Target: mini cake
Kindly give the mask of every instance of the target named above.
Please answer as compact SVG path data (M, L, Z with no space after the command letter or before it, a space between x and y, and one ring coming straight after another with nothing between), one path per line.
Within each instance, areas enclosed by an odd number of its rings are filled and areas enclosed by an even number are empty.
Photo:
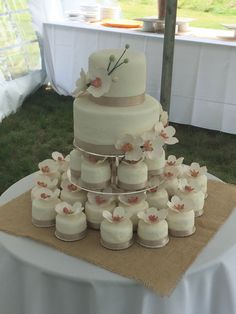
M192 235L195 231L196 230L195 225L195 215L190 202L189 201L185 199L181 200L178 196L173 196L168 204L169 210L167 218L170 236L171 235L175 237L183 237Z
M196 217L198 217L202 215L204 211L204 206L205 196L203 192L201 191L199 187L194 185L193 183L191 184L185 179L179 179L179 187L178 196L183 199L183 198L188 200L191 201L193 210L194 210L195 216Z
M55 191L57 189L58 179L52 179L52 180L48 177L44 175L37 175L36 178L36 185L31 191L31 200L33 200L35 198L34 195L37 190L42 188L46 188L52 191Z
M176 156L172 155L169 155L166 161L165 166L168 167L176 167L178 171L178 177L182 177L184 172L184 167L183 163L184 157L181 157L177 159Z
M145 159L145 163L147 164L148 170L148 176L150 177L155 175L159 175L163 173L163 170L165 166L165 153L164 149L162 149L162 153L160 157L153 159Z
M52 155L52 159L57 163L59 167L59 171L61 174L67 171L69 166L69 163L70 157L68 154L65 158L61 153L57 152L53 152Z
M122 195L118 197L119 201L119 206L124 208L128 217L130 218L133 224L133 230L135 231L137 230L138 222L138 215L137 217L138 212L146 210L149 207L147 202L146 201L146 197L144 193L136 193L138 194Z
M95 193L91 193L89 192L87 196L88 196L88 200L85 205L85 214L86 214L89 227L93 228L94 229L100 229L100 225L103 219L103 211L105 210L111 212L113 211L116 206L116 204L114 196L110 195L105 195Z
M84 158L82 161L81 168L81 182L83 187L90 189L97 189L99 190L104 188L108 186L110 182L111 178L111 169L110 165L108 161L104 159L102 160L94 160L96 161L89 160Z
M84 205L87 199L87 193L84 191L80 189L75 185L73 184L67 179L68 180L64 180L61 185L62 191L61 189L60 199L72 205L77 202L81 202L84 207Z
M147 183L148 176L148 172L147 165L142 161L134 162L122 161L119 165L117 170L118 184L119 187L125 190L133 191L142 189L146 187Z
M178 177L177 179L178 174L178 170L177 168L173 166L174 167L166 167L164 168L163 177L165 180L162 185L163 188L166 189L169 196L170 197L176 194L177 194L178 188Z
M82 239L86 236L86 231L87 227L86 220L86 215L82 212L83 208L81 203L79 202L75 203L73 206L65 202L60 202L62 203L57 204L55 208L56 214L57 212L56 219L56 229L55 233L56 237L60 239L60 240L69 241L74 241Z
M133 225L131 221L125 214L125 210L121 207L116 207L112 214L108 211L104 211L103 214L104 219L101 224L100 228L101 240L101 244L106 248L114 250L120 250L125 249L129 247L133 244Z
M76 149L75 149L70 152L70 159L69 166L71 174L71 176L75 178L79 178L81 174L81 169L82 155L80 151Z
M169 199L167 191L163 188L162 188L161 184L164 183L158 178L160 177L153 176L155 177L151 177L148 182L148 186L151 188L146 192L147 196L147 201L149 205L149 207L153 207L159 209L163 209L167 208L167 203Z
M35 226L40 227L49 227L55 225L55 219L56 215L55 210L55 206L60 202L59 198L60 190L56 189L53 193L50 189L42 188L37 190L34 194L34 198L32 202L32 222Z
M60 183L60 178L61 176L59 170L59 166L54 160L50 159L46 159L38 164L38 166L40 171L36 174L43 175L44 175L48 177L52 180L54 179L58 179L58 186Z
M189 183L192 184L192 182L195 186L198 185L205 196L205 199L207 196L207 178L206 173L207 175L207 170L206 166L200 167L200 165L198 163L194 162L188 167L187 168L186 173L186 177Z
M159 248L165 246L169 242L168 233L168 225L165 219L167 217L168 211L165 209L159 211L155 208L149 208L146 212L144 211L138 213L138 218L140 219L138 224L137 237L137 242L141 245L150 248Z

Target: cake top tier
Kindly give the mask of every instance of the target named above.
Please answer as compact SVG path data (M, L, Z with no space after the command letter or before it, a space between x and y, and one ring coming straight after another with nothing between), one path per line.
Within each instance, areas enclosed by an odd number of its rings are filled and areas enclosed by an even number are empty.
M98 95L97 97L103 96L108 97L129 97L141 95L145 93L146 85L146 63L144 54L139 52L133 51L129 49L118 49L112 50L109 49L96 52L90 55L89 60L89 65L88 76L89 80L94 82L98 86L102 85L105 91L102 95ZM101 78L101 81L98 79Z

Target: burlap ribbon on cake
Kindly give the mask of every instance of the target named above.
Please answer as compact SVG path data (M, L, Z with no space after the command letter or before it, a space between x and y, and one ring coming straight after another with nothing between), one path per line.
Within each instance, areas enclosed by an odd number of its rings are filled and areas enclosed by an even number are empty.
M75 242L65 242L61 241L54 236L55 228L38 228L32 225L31 220L31 208L30 191L6 204L0 208L0 230L16 235L21 236L28 237L46 244L55 248L67 254L87 261L111 271L140 282L160 295L169 295L175 287L189 266L190 266L197 256L229 216L233 208L236 207L236 187L232 185L214 181L209 181L208 188L209 195L206 201L204 215L196 219L196 232L189 237L183 238L176 238L170 237L170 241L165 247L158 249L150 249L142 247L136 243L126 250L122 251L111 251L104 248L100 245L100 236L98 231L89 229L86 237L82 240Z

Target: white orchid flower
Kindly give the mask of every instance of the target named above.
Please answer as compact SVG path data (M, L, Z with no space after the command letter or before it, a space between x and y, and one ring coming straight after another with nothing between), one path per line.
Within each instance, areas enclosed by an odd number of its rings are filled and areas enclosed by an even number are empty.
M52 191L46 188L40 188L36 190L35 190L34 194L34 198L39 200L50 201L50 200L58 198L60 194L60 190L58 189L57 189L54 191Z
M187 193L196 192L200 190L200 189L197 185L191 182L191 183L188 182L186 178L182 178L178 180L178 188L181 192L185 193L189 194Z
M55 206L55 210L59 215L66 216L68 215L69 216L75 215L81 213L83 211L83 207L81 203L82 202L76 202L73 206L69 204L66 202L60 202Z
M149 224L157 223L165 219L166 219L168 212L166 209L157 210L156 208L152 207L150 209L149 207L146 211L142 211L137 214L138 218L143 220L145 222Z
M205 166L200 167L200 165L198 163L194 162L188 167L187 174L189 176L194 177L194 178L202 175L206 175L207 171L207 167Z
M59 166L54 160L50 159L47 159L43 161L38 164L38 166L40 170L41 173L45 175L49 175L58 171L59 167Z
M179 173L179 171L177 167L173 166L169 167L171 166L165 166L163 172L163 174L164 178L168 179L172 179L177 177Z
M73 97L76 98L86 93L88 81L87 75L83 69L82 67L80 73L80 77L76 82L76 88L74 92L72 94Z
M161 121L163 125L165 128L168 124L168 112L166 111L162 111L160 117L160 123Z
M113 203L111 202L115 200L115 197L112 195L92 193L93 192L88 192L87 197L90 204L94 204L100 206L105 205L103 204L108 204Z
M36 180L36 184L38 188L42 188L55 189L58 183L58 179L56 178L51 180L48 176L42 175L37 175L35 179Z
M112 81L111 76L109 76L106 69L104 68L96 68L98 69L93 69L90 74L89 81L90 86L87 89L87 91L95 97L100 97L108 92L109 92L111 85Z
M118 223L122 221L127 217L125 211L123 207L116 207L113 212L114 213L112 213L108 211L107 210L103 211L103 217L108 221L112 223Z
M142 148L144 157L148 158L149 159L155 159L161 156L163 152L162 147L164 144L164 143L161 138L157 136L155 132L151 131L147 132L145 132L141 137L143 141Z
M175 144L179 142L178 140L174 135L176 132L175 128L173 126L169 126L165 127L164 126L162 122L158 122L154 127L154 129L157 135L163 140L165 144L171 145Z
M181 157L177 159L176 156L172 155L169 155L166 161L166 165L169 166L179 166L183 163L184 157Z
M125 205L132 206L130 205L135 205L146 199L146 197L144 193L136 193L138 194L134 193L136 194L126 195L120 195L118 198L121 203Z
M70 155L67 155L65 158L62 153L57 152L53 152L52 155L52 159L56 161L58 164L61 172L64 172L68 170L70 158Z
M143 156L143 153L141 147L142 143L142 139L140 137L136 137L128 134L125 134L125 135L118 139L115 145L116 149L120 150L121 151L125 154L125 160L132 161L136 161L140 160Z
M170 199L172 200L167 202L167 207L168 205L169 209L177 213L181 213L189 211L192 209L191 203L190 201L186 199L182 199L175 195Z
M62 189L67 191L73 193L80 191L80 189L75 185L68 180L70 179L66 179L62 181L61 186Z

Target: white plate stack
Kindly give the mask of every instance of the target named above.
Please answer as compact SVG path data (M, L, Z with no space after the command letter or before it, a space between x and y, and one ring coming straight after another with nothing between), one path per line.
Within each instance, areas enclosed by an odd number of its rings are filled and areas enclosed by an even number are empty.
M88 22L91 22L96 21L100 19L99 14L99 6L97 5L80 5L79 10L80 12L80 16L81 20Z
M119 19L120 17L120 15L121 11L119 6L100 6L100 20L109 19Z

